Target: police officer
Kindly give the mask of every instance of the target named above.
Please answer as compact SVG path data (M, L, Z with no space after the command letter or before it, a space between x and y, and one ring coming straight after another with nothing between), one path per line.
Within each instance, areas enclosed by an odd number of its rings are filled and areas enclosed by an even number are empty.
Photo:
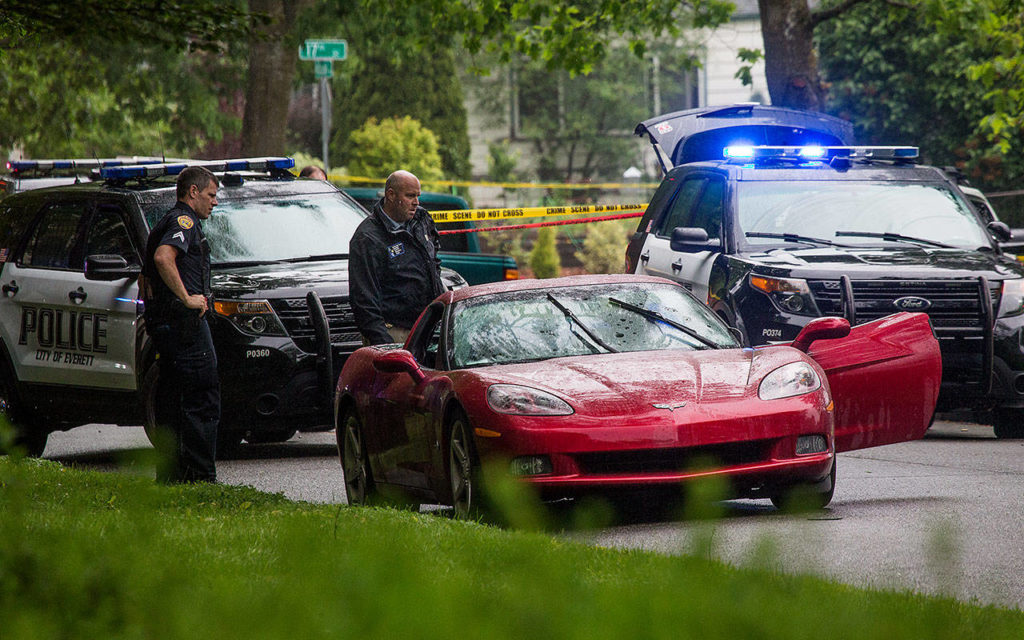
M140 286L145 304L145 325L158 353L159 381L156 406L157 423L166 440L159 450L157 481L169 483L188 482L216 482L215 462L217 430L220 417L220 395L216 356L207 319L210 296L210 254L201 223L208 218L217 202L218 179L203 167L188 167L179 174L177 181L177 202L150 232Z
M405 341L416 319L432 300L445 291L440 274L439 235L428 212L419 205L420 181L409 171L396 171L387 178L383 198L376 203L370 216L359 225L350 241L350 300L358 327L366 344L374 345Z

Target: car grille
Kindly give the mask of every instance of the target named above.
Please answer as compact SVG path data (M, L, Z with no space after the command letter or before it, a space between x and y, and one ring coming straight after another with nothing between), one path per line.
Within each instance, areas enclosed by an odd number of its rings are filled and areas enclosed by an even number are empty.
M270 300L274 309L289 335L302 350L312 353L317 351L314 327L309 315L306 298L287 298ZM332 345L340 345L344 351L353 351L361 345L361 336L356 326L353 313L346 296L320 298L327 316Z
M985 339L991 339L991 326L985 326L997 315L1001 293L1001 283L997 281L988 282L992 309L987 313L983 307L979 279L969 279L922 281L884 280L850 280L854 303L854 319L857 324L871 321L899 311L894 302L900 298L913 297L926 299L931 305L923 310L929 317L943 354L943 382L987 384ZM820 313L827 316L844 316L842 284L839 280L807 280Z
M768 459L771 447L771 441L748 441L698 447L590 453L578 454L576 458L582 473L590 475L606 475L644 473L672 473L709 467L725 467L759 462Z

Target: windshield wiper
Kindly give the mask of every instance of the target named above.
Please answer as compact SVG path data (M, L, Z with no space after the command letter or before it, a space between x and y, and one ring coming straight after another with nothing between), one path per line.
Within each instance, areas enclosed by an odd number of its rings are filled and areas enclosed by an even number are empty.
M610 296L608 299L610 303L638 314L652 321L659 321L669 325L697 340L708 347L719 349L725 348L725 346L709 340L702 336L692 329L678 322L668 318L659 312L643 308L617 299Z
M228 261L212 263L211 267L214 269L233 268L267 265L268 264L283 264L288 261L282 260L249 260L247 261Z
M895 233L887 232L837 231L836 231L835 236L854 237L863 237L878 238L889 241L920 244L942 248L955 248L950 245L926 239L907 236Z
M779 239L790 242L796 242L834 246L848 247L849 245L840 244L827 239L818 238L789 233L746 232L745 237L762 238Z
M548 293L546 298L550 301L564 314L566 318L576 323L587 335L592 340L597 344L610 352L617 353L618 350L610 346L599 337L587 326L569 309L550 293Z
M350 254L346 253L332 253L330 254L325 254L313 255L302 257L288 258L285 262L303 262L325 260L348 259Z

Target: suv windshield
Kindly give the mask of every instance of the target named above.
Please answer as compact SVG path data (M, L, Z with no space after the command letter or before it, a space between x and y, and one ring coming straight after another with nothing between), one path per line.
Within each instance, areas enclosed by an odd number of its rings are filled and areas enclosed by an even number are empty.
M777 238L751 236L745 234L756 233L775 234L786 233L835 240L837 231L894 234L954 247L972 249L991 246L988 235L964 202L943 185L923 184L877 183L845 181L827 182L795 181L791 182L742 182L738 184L738 211L739 233L749 245L779 244ZM875 244L898 239L842 236L841 244Z
M271 194L264 190L257 196L235 192L223 187L218 194L218 203L209 219L203 223L203 229L209 240L212 264L243 262L269 262L348 253L349 239L366 214L339 192ZM146 218L152 226L170 208L170 202L146 206Z
M736 347L737 343L728 330L710 310L674 285L646 284L642 287L631 284L610 284L524 291L470 299L456 307L451 330L452 364L456 368L529 361L601 353L676 349L687 350Z

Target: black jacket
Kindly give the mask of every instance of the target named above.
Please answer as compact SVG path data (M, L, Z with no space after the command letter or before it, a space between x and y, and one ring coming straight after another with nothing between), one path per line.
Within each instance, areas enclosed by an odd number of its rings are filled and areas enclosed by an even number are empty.
M356 323L363 336L373 344L384 344L392 342L386 324L409 329L426 306L445 290L440 274L440 260L438 256L440 239L429 213L421 207L403 230L393 231L385 219L385 215L380 200L371 213L357 228L350 242L350 300Z

